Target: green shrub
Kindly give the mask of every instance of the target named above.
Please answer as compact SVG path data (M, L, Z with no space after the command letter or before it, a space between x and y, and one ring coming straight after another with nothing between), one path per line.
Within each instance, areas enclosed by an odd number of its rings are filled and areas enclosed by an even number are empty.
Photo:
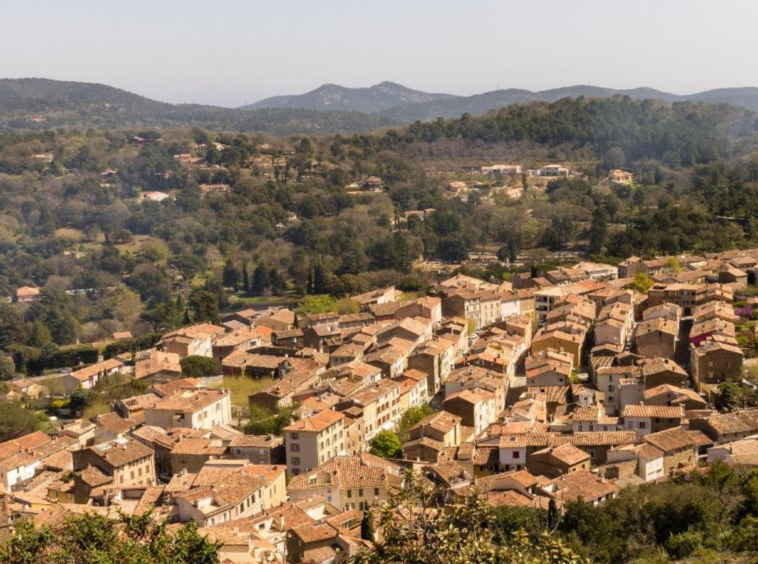
M185 358L180 361L182 372L184 375L192 377L201 377L217 375L221 373L221 368L215 359L208 357L193 355Z
M702 533L698 531L688 531L683 533L677 534L670 537L665 546L666 550L672 558L679 560L687 558L702 547L703 539Z

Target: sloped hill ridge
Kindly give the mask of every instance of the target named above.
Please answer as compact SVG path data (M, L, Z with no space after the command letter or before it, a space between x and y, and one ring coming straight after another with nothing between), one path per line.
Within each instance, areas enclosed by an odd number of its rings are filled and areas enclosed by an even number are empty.
M33 78L23 78L21 79L0 79L0 111L9 111L36 108L40 110L72 108L83 105L111 105L123 109L157 110L171 108L170 104L160 102L117 88L101 84Z
M279 134L341 132L350 133L367 131L395 123L379 117L357 112L317 111L302 109L270 109L251 111L193 104L173 104L156 101L127 91L101 84L32 78L18 79L0 79L0 130L38 130L51 128L90 127L108 129L124 127L143 128L162 128L199 127L218 130L241 131L258 131Z
M455 97L448 94L439 94L427 93L411 89L396 83L386 81L379 84L365 88L350 88L332 84L326 84L314 90L301 95L279 96L268 98L246 106L240 109L285 108L292 108L320 110L358 111L365 113L375 113L399 106L436 101Z

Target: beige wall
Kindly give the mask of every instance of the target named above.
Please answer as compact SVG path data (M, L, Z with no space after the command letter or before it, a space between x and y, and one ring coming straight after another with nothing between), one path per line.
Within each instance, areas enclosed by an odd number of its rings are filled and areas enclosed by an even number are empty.
M165 429L169 429L178 427L196 429L209 429L215 426L227 424L232 421L230 397L227 393L227 395L212 403L200 410L191 414L185 413L183 419L175 420L174 417L178 412L173 410L162 410L154 408L148 409L145 413L147 425L159 427Z
M138 460L132 463L125 465L114 470L114 485L121 485L128 484L135 485L150 485L154 483L156 477L155 474L154 457L150 456Z
M343 421L339 420L320 432L312 431L286 431L285 442L287 465L287 472L294 475L313 469L333 458L340 452L345 450L345 441Z

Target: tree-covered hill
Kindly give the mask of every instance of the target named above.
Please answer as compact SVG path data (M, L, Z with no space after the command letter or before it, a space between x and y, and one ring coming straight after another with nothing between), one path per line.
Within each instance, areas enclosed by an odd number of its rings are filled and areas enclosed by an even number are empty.
M117 110L129 110L152 111L164 110L171 107L171 105L149 99L130 92L102 84L61 81L37 78L24 78L20 79L0 79L0 113L22 111L42 112L54 110L74 109L87 106L108 105Z
M493 91L466 97L448 98L398 106L382 111L379 115L389 120L405 123L409 123L417 120L430 120L438 118L457 118L464 114L481 115L497 109L515 104L528 104L534 102L554 102L564 98L592 97L597 98L609 98L619 96L627 96L634 100L655 100L669 103L682 102L726 103L758 112L758 88L730 88L715 90L689 95L677 95L646 87L624 90L581 85L535 92L521 89L509 89Z
M304 95L277 97L238 109L192 104L173 104L157 101L106 85L31 78L19 79L0 79L0 131L42 131L55 128L104 129L129 128L201 128L220 131L263 132L280 135L334 133L365 133L388 127L439 118L456 119L466 114L477 116L513 106L530 106L536 102L550 104L566 98L577 100L582 98L607 99L622 96L634 101L645 100L655 107L684 101L725 104L758 111L758 88L721 89L689 96L679 96L647 88L620 90L581 85L536 92L518 89L501 90L465 97L426 93L388 82L365 88L350 89L334 85L326 85ZM510 118L520 111L533 111L512 109L503 114Z
M326 84L310 92L300 95L272 97L243 107L243 109L279 108L324 110L357 111L365 113L373 113L400 106L456 98L448 94L437 94L422 92L391 82L383 82L367 88L349 88L333 84Z
M481 117L473 117L467 114L458 119L417 122L402 130L391 130L380 136L359 136L351 141L360 145L369 143L380 149L395 149L415 143L459 139L469 142L499 143L508 142L529 142L551 147L567 144L577 147L589 146L598 157L612 148L620 148L629 162L645 158L658 159L673 165L703 163L727 156L735 140L755 139L758 122L758 116L752 111L725 104L716 105L681 102L672 105L652 100L635 101L628 97L602 98L580 98L562 98L557 102L509 106Z
M40 79L0 79L0 130L24 130L39 131L55 128L90 128L111 129L127 127L160 128L199 127L216 130L249 132L258 131L284 135L294 133L359 132L372 130L395 123L387 119L356 112L332 111L316 111L304 109L264 109L252 111L188 104L177 105L160 102L105 85Z

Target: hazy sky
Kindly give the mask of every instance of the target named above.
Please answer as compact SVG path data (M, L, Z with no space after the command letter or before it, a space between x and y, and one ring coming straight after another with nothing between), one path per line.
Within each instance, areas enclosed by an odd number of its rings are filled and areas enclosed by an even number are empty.
M717 87L758 85L758 2L754 0L421 0L121 0L0 0L0 77L37 77L105 83L168 102L192 102L236 106L272 95L306 92L328 81L348 86L367 86L389 79L417 89L467 95L508 87L543 89L578 84L626 88L645 85L677 93L690 93Z

